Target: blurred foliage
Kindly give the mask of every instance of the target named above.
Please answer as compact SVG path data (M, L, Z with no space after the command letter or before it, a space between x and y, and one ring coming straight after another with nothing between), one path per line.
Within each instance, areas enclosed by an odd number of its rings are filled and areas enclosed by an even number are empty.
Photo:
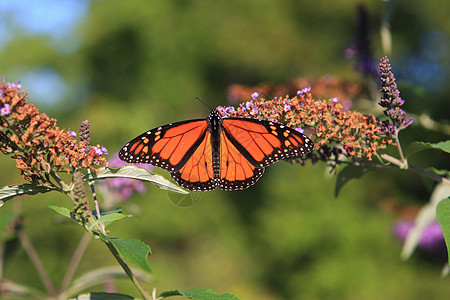
M225 104L226 89L231 83L255 84L267 81L281 83L300 77L318 78L328 73L353 82L361 80L350 62L343 57L343 52L353 39L356 7L361 1L323 1L320 6L315 2L283 1L130 1L92 1L88 13L71 39L77 40L79 48L64 52L45 36L32 36L15 32L14 38L0 50L0 71L13 83L29 70L51 69L60 75L68 89L58 103L37 103L41 109L58 118L61 127L77 129L81 120L90 119L93 142L105 145L111 153L132 137L150 128L177 120L206 117L208 109L194 99L197 95L212 107ZM345 186L338 198L333 198L335 178L329 178L321 165L302 167L281 162L271 167L257 184L246 191L194 193L193 197L200 197L200 202L193 207L181 208L171 204L166 192L150 186L148 194L134 197L129 208L136 217L111 225L112 234L126 238L138 238L151 245L153 254L149 261L157 282L148 284L162 290L193 288L211 288L219 293L230 292L243 299L434 299L450 294L450 286L438 276L445 257L419 252L407 263L399 260L400 246L391 236L391 225L399 215L385 203L416 204L427 202L429 189L418 176L384 170L366 176ZM371 18L374 52L377 57L386 54L381 50L377 31L382 15L389 14L393 39L392 60L394 71L411 65L409 58L420 51L422 37L429 31L440 31L449 43L450 20L445 9L446 1L414 1L406 1L363 1ZM59 195L51 193L10 202L0 209L0 218L14 210L25 216L25 226L53 280L59 281L82 233L76 226L58 223L59 218L43 204L72 205L66 200L63 204ZM430 91L411 80L399 86L408 111L419 114L425 111L438 121L448 119L448 85ZM23 251L19 251L6 266L5 273L10 278L38 288L43 288ZM105 256L105 249L94 241L90 245L77 273L114 263L113 257ZM22 182L12 160L0 157L2 185ZM444 135L414 127L404 140L436 141ZM449 79L448 51L437 62ZM126 281L118 283L118 291L134 294L131 286ZM430 157L427 166L446 158ZM28 90L32 102L34 90Z

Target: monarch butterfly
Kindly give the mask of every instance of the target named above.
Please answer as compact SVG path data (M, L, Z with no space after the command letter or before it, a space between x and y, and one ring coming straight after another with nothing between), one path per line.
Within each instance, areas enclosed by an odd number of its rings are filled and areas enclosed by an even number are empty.
M303 155L312 151L314 144L309 138L297 131L284 125L268 121L245 118L222 118L218 110L214 108L206 119L187 120L166 125L147 131L125 144L119 152L119 159L129 163L149 163L169 171L172 177L181 186L187 189L206 191L213 190L217 187L223 190L240 190L245 189L254 184L263 175L265 168L275 162L284 158Z

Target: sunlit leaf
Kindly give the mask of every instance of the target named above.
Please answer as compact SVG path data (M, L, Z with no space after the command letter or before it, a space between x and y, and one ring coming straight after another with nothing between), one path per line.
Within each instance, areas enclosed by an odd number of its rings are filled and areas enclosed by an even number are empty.
M118 220L125 218L130 217L130 215L125 215L121 213L110 213L112 214L108 214L102 215L99 221L102 222L105 227L109 225Z
M450 197L440 201L436 209L436 216L441 226L442 231L444 236L447 247L447 251L449 258L448 262L449 260L450 262Z
M44 193L57 189L53 189L48 187L35 184L24 184L20 185L16 185L6 186L0 189L0 207L7 201L13 198L13 197L25 195L33 195L39 193Z
M232 294L228 293L220 295L210 289L189 289L187 290L175 290L163 292L160 296L161 297L180 296L185 296L189 298L189 299L202 300L238 300L240 299Z
M170 191L184 194L188 194L188 192L161 176L153 173L144 168L133 165L124 165L118 168L101 168L100 173L92 172L85 176L85 180L96 180L101 179L114 178L118 177L135 179L144 181L149 182L157 186L162 189Z
M128 239L110 238L109 241L114 245L121 257L133 263L139 267L144 271L151 272L147 258L150 253L151 255L151 250L149 246L141 241L136 239Z
M55 205L47 204L47 206L55 211L60 214L68 218L72 219L71 214L71 210L68 209L68 208L56 206Z

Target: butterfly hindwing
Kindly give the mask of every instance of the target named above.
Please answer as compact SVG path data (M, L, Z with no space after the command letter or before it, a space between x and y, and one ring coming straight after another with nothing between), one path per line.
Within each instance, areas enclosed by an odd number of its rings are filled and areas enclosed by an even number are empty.
M244 189L254 184L264 173L264 168L255 167L254 163L250 162L243 153L242 149L238 149L230 140L224 130L220 136L220 170L219 174L220 182L219 187L224 190L231 190Z
M171 175L181 186L191 190L212 190L216 188L217 183L215 179L213 164L213 156L211 144L211 133L207 130L206 133L200 144L196 147L194 152L187 160L183 167L179 170L170 173Z
M263 120L232 118L225 118L222 124L224 131L229 139L236 147L255 167L264 168L275 162L284 158L299 156L310 152L313 148L314 144L309 138L297 131L291 128L281 124Z

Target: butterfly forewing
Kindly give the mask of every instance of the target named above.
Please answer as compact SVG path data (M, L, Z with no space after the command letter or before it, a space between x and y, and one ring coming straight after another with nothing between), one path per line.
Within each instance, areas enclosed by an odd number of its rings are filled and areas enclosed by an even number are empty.
M203 140L208 125L206 120L190 120L166 125L153 129L142 134L124 145L119 152L119 158L130 163L149 163L170 171L179 170L186 162L194 152L198 146Z

